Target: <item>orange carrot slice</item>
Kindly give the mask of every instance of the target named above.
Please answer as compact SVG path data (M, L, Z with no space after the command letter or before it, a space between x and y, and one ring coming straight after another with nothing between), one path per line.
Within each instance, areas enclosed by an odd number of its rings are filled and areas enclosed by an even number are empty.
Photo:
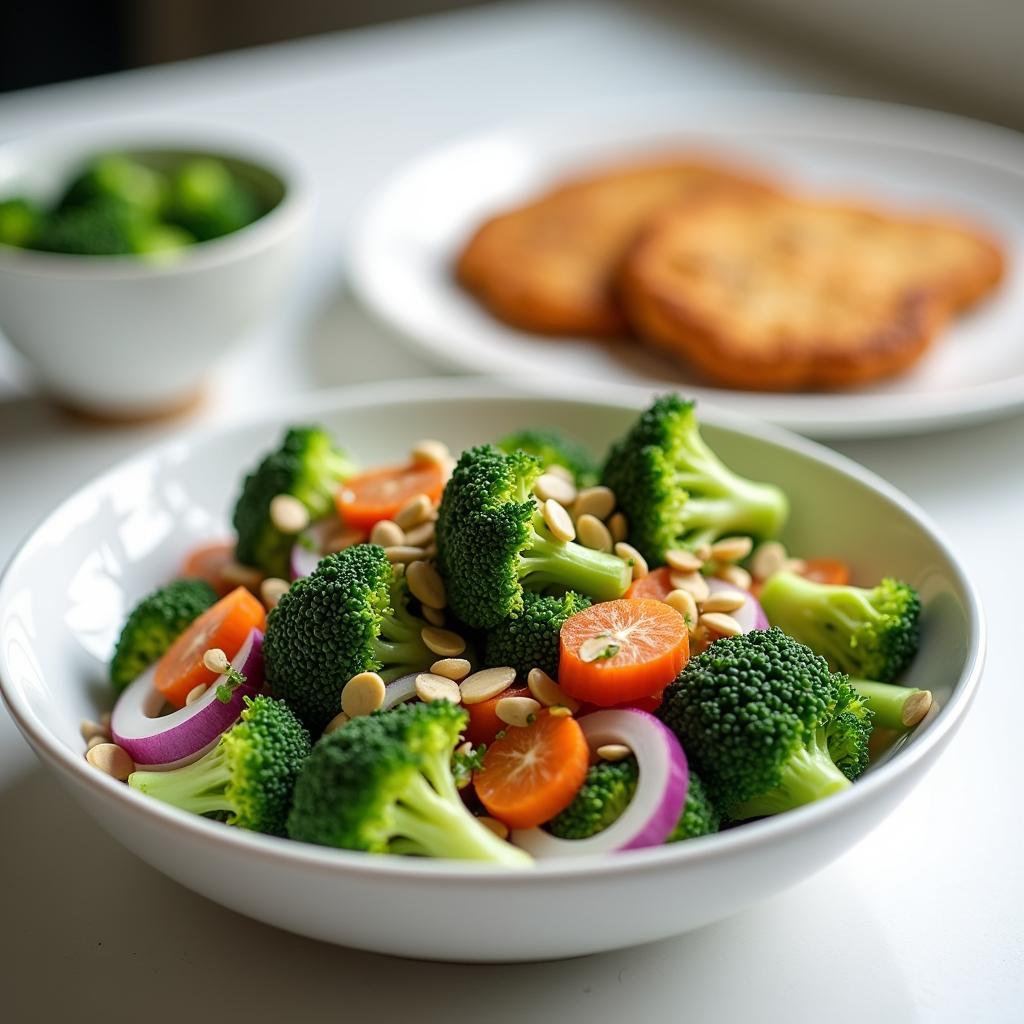
M379 521L392 518L412 498L419 494L425 494L435 503L440 499L444 482L441 468L433 462L419 462L403 466L382 468L352 477L343 483L336 494L336 504L339 515L347 526L368 529Z
M264 629L266 617L264 608L259 600L243 587L238 587L200 615L178 638L157 663L154 680L156 688L174 708L183 708L189 692L199 684L210 685L218 675L203 664L203 655L209 648L220 648L231 659L253 628Z
M230 541L222 541L202 545L192 550L185 558L180 575L187 578L201 578L208 582L221 597L232 591L237 584L229 582L224 575L225 568L234 562L235 544Z
M647 576L635 580L627 591L625 597L629 599L639 599L648 598L663 601L674 588L671 583L671 569L665 565L649 572Z
M624 599L597 604L567 619L560 631L559 683L566 692L580 700L605 707L655 695L674 679L687 661L689 652L687 628L681 614L657 599Z
M496 709L498 701L508 697L529 697L530 693L528 687L509 688L492 698L475 704L462 704L463 709L469 714L469 722L464 732L466 739L475 746L490 744L498 733L508 726L498 717Z
M490 815L512 828L533 828L551 819L570 804L583 783L589 765L589 749L581 727L573 717L553 717L544 709L532 723L524 727L510 727L487 748L481 769L474 774L474 785L477 795Z
M847 564L837 559L831 558L813 558L807 559L801 574L808 579L816 582L834 585L847 585L850 580L850 571Z

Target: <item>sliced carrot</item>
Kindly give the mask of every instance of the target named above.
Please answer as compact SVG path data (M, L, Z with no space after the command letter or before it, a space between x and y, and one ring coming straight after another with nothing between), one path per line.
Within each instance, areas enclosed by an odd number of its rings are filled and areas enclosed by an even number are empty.
M253 628L264 629L266 617L264 608L260 601L243 587L237 587L196 619L174 643L157 663L154 682L157 689L174 708L184 707L187 695L196 685L212 683L218 676L203 664L203 655L209 648L220 648L230 658L236 653Z
M671 569L665 565L653 570L643 577L633 582L624 596L628 599L639 599L648 598L663 601L674 588L671 583Z
M358 475L345 481L336 494L336 504L339 515L346 526L369 529L379 521L392 518L411 498L424 493L435 503L440 499L444 482L441 468L433 462L418 462L403 466L382 468Z
M801 574L808 579L820 583L835 585L847 585L850 580L850 571L847 564L837 559L831 558L813 558L807 559Z
M467 740L475 746L490 744L498 733L508 726L498 718L496 708L499 701L507 697L522 697L531 696L527 687L509 688L492 698L475 704L462 704L463 709L469 714L469 723L464 732Z
M207 543L194 549L185 557L180 575L184 577L205 579L219 595L223 596L230 592L238 584L229 582L225 577L224 571L228 565L234 563L235 544L230 541Z
M512 828L533 828L549 820L570 804L582 785L589 765L589 748L581 727L573 717L554 717L544 710L526 727L510 727L487 748L481 769L474 774L474 784L477 795L490 815Z
M606 707L655 695L674 679L689 658L688 632L682 616L674 609L658 600L643 598L617 600L597 604L567 619L560 631L559 683L566 692L580 700Z

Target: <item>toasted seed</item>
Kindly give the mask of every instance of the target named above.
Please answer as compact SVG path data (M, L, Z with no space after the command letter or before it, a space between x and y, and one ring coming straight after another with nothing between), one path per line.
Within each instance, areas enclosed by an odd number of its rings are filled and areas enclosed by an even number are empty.
M109 733L112 719L112 712L108 711L101 715L100 723L101 727Z
M708 561L711 557L711 548L709 544L704 543L696 546L694 549L694 554L703 561Z
M575 486L575 477L571 470L564 466L557 464L549 465L545 470L546 473L556 476Z
M445 623L445 617L442 609L438 609L428 606L422 606L422 614L425 619L434 626L439 627L443 627Z
M464 704L477 704L495 697L506 689L515 681L516 675L515 669L510 667L495 667L481 670L474 673L462 680L461 685L462 700Z
M573 710L567 706L563 705L557 705L549 708L548 713L553 717L571 717L573 714Z
M105 742L94 746L87 750L86 758L89 763L100 770L124 783L135 769L134 761L124 749L115 743Z
M529 690L533 697L543 705L552 708L561 706L566 708L571 712L579 711L580 703L570 696L543 670L535 667L528 674L527 682Z
M691 632L690 637L690 654L693 656L703 652L709 645L713 638L708 629L702 625L698 624Z
M105 735L93 735L87 742L86 749L89 750L98 745L110 742L110 737Z
M649 568L647 562L639 551L629 543L620 541L614 544L614 552L618 557L631 564L633 571L633 579L641 579L649 575Z
M542 707L538 701L530 697L507 697L499 700L495 706L495 713L500 720L506 724L517 727L524 727L530 724Z
M695 571L684 573L671 572L670 581L673 588L686 590L691 593L698 604L706 600L710 593L710 588L705 578L701 573Z
M415 561L408 564L406 571L406 577L410 591L423 605L438 608L445 608L447 601L444 583L436 568L431 563L424 561Z
M576 537L576 530L571 517L563 505L554 499L550 498L543 502L542 511L544 520L549 529L556 539L566 542L574 541Z
M781 568L784 571L801 574L806 570L807 566L806 560L799 558L787 558L784 562Z
M231 560L221 570L221 575L225 582L235 586L242 586L252 591L256 591L265 576L257 569Z
M749 572L739 565L729 564L719 568L715 573L716 577L743 591L749 591L752 585L752 578Z
M372 527L369 538L370 542L385 548L403 546L406 542L405 532L393 520L380 520Z
M613 658L619 652L620 646L611 635L606 633L588 638L581 643L578 652L580 660L586 663Z
M83 719L80 725L80 733L83 739L87 742L97 736L105 738L109 738L109 728L105 727L101 724L88 719Z
M615 512L607 521L607 525L612 536L614 542L622 542L626 540L628 536L628 522L625 516L622 512Z
M218 648L212 648L205 651L202 660L204 665L207 669L220 675L226 672L230 666L230 662L224 651Z
M459 704L463 698L458 684L449 678L432 673L421 673L416 678L416 694L423 702L430 702L442 700L455 704Z
M426 520L407 531L405 537L405 543L414 546L426 547L434 542L436 534L436 528L433 520Z
M720 539L710 546L711 559L722 562L735 562L741 560L751 553L753 546L752 538L745 536L733 536Z
M577 496L573 511L576 518L586 514L591 515L603 521L609 517L615 508L616 500L614 492L610 488L599 485L582 489Z
M290 584L286 580L275 577L269 577L260 584L260 593L261 599L266 608L269 610L277 606L282 596L288 591Z
M692 632L698 624L698 611L696 602L693 596L689 591L681 589L675 589L665 596L664 602L681 614L688 628Z
M431 673L443 676L458 682L464 679L471 672L471 665L468 660L461 658L443 658L433 663L430 668Z
M297 498L289 494L278 494L272 498L269 508L269 513L271 521L276 528L283 533L293 535L300 533L309 525L310 517L306 506Z
M739 591L720 591L711 593L709 597L701 604L701 613L712 613L716 612L729 613L741 608L747 602L747 595Z
M710 631L721 636L737 636L743 633L742 627L732 616L719 612L709 612L700 616L700 624Z
M424 548L408 545L397 545L384 547L385 554L392 563L409 563L418 560L423 560L426 556L426 552Z
M406 530L425 521L433 505L429 497L425 494L418 494L404 504L394 516L394 521L401 529Z
M421 630L421 637L424 643L431 652L441 657L458 657L464 652L466 645L465 640L460 636L452 631L428 625Z
M931 708L933 703L933 695L931 691L925 690L919 690L908 697L903 706L901 714L901 720L904 726L909 728L918 725Z
M612 536L606 525L600 519L588 513L577 517L576 524L576 532L580 543L586 547L596 550L611 553L613 546Z
M545 472L534 482L533 491L542 502L553 499L566 507L573 504L577 496L577 492L573 483L555 475Z
M753 577L760 580L765 580L781 569L787 558L786 548L779 541L764 541L753 552L750 564Z
M684 573L698 571L703 566L703 560L699 558L691 551L684 549L669 549L665 554L665 561L671 569Z
M193 687L186 696L184 705L189 706L194 703L205 694L209 686L203 682Z
M601 760L612 762L617 762L622 760L631 755L632 751L629 747L623 744L612 743L600 746L596 749L596 753Z
M414 463L431 463L442 465L451 459L450 450L444 442L434 439L424 439L415 443L411 450L411 458Z
M465 757L470 756L473 752L473 744L469 741L465 741L455 748L454 754Z
M356 674L345 684L341 694L341 708L351 718L368 715L382 706L386 695L386 688L382 677L375 672L368 671Z
M323 730L323 734L326 735L335 731L351 720L349 716L343 711L337 714L327 725Z
M499 820L489 816L484 815L477 818L478 822L483 825L499 838L504 840L508 838L509 834L509 830L507 826Z

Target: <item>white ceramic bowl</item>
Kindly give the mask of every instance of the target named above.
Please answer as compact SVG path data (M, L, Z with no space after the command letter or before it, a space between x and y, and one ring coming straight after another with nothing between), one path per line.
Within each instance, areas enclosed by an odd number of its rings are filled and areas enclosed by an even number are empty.
M148 416L175 409L193 398L216 360L268 318L280 301L297 258L309 207L308 193L299 173L282 154L258 141L236 142L199 128L178 131L56 134L15 141L0 146L0 198L21 195L51 203L85 159L109 151L166 156L209 155L220 157L273 207L255 222L224 237L186 247L173 262L146 261L134 256L84 256L37 252L0 245L0 330L29 363L44 388L61 401L86 411L112 417Z
M808 876L861 838L903 799L930 766L963 720L981 675L984 627L975 590L945 543L921 511L883 481L827 449L780 431L704 410L705 436L736 469L781 484L793 499L793 517L785 539L798 551L847 557L867 581L889 572L918 586L924 601L922 647L909 678L933 689L942 708L897 753L838 796L787 814L677 845L610 856L551 862L517 873L458 862L417 860L340 851L244 832L169 808L116 782L87 765L78 724L110 707L104 667L127 605L172 574L190 545L221 534L240 474L289 422L321 420L363 461L395 460L421 435L438 436L457 449L529 423L567 428L599 449L635 415L628 407L595 398L527 397L511 385L463 380L381 385L294 400L259 421L166 443L118 467L79 491L43 522L14 557L0 586L0 676L4 698L21 730L39 755L105 828L145 860L187 886L239 912L308 936L390 954L469 961L537 960L590 953L659 939L713 921Z

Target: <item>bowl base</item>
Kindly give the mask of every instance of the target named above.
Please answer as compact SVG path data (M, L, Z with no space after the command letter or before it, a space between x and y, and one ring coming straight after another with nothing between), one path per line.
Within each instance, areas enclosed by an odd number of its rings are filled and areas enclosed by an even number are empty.
M144 406L114 406L94 405L61 395L50 395L51 399L62 411L76 419L98 425L128 426L174 418L194 412L204 401L207 393L205 385L201 385L193 390L168 402Z

